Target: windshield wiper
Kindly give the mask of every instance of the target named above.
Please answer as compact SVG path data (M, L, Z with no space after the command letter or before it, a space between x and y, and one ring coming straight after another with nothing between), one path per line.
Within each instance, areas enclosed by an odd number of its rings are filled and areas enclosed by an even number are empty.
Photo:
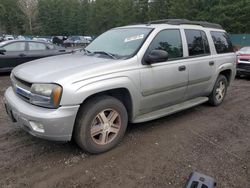
M117 57L113 54L108 52L102 51L96 51L91 53L98 54L106 55L112 58L113 59L117 59Z
M82 52L82 51L88 54L90 54L92 53L84 48L77 48L79 49L74 49L72 50L73 54L75 52Z
M80 51L83 51L89 54L92 53L84 48L81 48Z

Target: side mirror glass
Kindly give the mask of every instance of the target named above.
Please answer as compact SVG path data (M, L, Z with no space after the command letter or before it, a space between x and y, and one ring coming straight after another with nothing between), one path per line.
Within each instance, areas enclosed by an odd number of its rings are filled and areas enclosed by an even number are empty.
M153 50L148 54L147 55L145 59L145 62L149 64L157 63L160 62L164 62L168 60L168 52L167 52L163 50Z
M5 49L0 47L0 54L3 54L7 51Z

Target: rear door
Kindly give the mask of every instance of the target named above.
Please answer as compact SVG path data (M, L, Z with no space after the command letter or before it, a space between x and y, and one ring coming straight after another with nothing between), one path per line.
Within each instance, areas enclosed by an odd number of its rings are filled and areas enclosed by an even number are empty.
M4 46L2 47L7 51L3 54L0 54L0 69L9 69L7 70L14 68L14 67L27 61L27 53L26 42L21 41L19 42L14 42L7 44Z
M50 56L53 54L53 50L51 51L46 44L39 42L35 42L32 41L28 42L28 57L29 61L32 61L33 60L42 58Z
M186 29L184 30L187 44L188 56L187 58L188 60L187 64L189 72L189 78L188 87L186 95L186 99L190 99L201 96L206 94L206 92L210 85L213 73L214 71L215 73L215 62L211 58L211 54L208 40L206 32L202 30Z
M179 29L166 29L158 33L151 43L145 55L153 50L163 50L168 52L169 56L168 61L158 63L150 64L145 64L140 71L141 81L141 94L142 92L141 110L140 108L141 113L145 113L160 109L171 105L176 104L182 101L186 91L188 82L188 71L185 65L185 61L186 61L183 57L183 47L181 33Z

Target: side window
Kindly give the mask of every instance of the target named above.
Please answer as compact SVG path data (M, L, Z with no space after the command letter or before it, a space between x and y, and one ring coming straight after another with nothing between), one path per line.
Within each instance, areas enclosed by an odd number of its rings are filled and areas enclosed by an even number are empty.
M41 50L46 50L47 49L46 45L42 44L43 43L29 42L29 49L30 51Z
M176 29L166 30L159 32L150 45L148 50L150 51L155 50L163 50L169 53L169 59L174 59L178 58L183 57L183 50L181 36L180 31Z
M48 46L47 44L48 48L52 50L56 48L55 47L53 44L48 44Z
M233 51L233 46L230 40L228 35L226 34L228 33L222 32L218 32L212 31L211 33L215 47L218 54L227 53L233 52L234 50Z
M4 45L4 49L8 52L15 51L25 51L25 42L16 42L14 43L9 44L5 46Z
M188 46L189 56L193 56L202 55L210 54L210 50L208 40L206 35L204 31L198 30L196 30L186 29L185 32L186 37Z

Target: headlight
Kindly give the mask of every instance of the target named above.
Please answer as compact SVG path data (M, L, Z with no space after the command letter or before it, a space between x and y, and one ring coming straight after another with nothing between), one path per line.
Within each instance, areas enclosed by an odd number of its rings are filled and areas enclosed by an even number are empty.
M62 87L56 84L32 84L31 91L31 95L30 102L33 104L44 107L51 108L58 108L59 106L62 93Z

